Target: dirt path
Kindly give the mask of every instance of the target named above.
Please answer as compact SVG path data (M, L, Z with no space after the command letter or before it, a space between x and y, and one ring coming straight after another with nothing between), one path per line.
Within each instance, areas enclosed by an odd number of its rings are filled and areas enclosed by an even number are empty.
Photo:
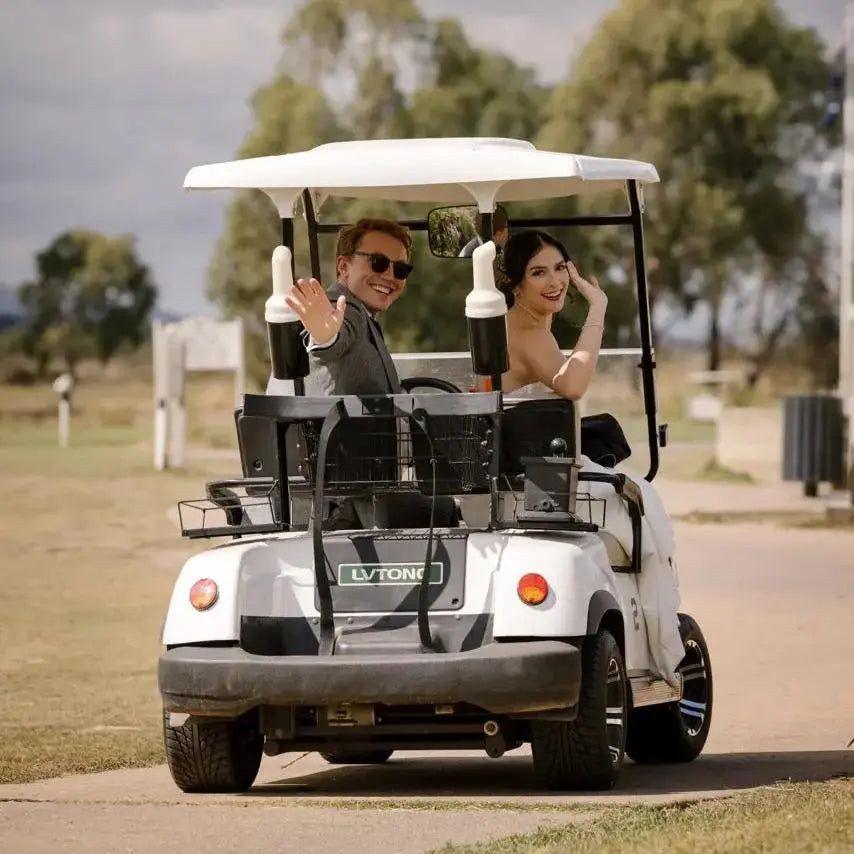
M698 619L710 645L715 679L715 708L711 735L704 755L692 765L662 768L626 765L617 790L606 794L570 796L535 791L526 749L493 761L480 754L398 753L387 765L373 768L329 766L315 754L266 758L257 784L248 795L210 798L182 796L163 767L64 778L25 785L0 786L0 848L7 851L181 851L249 851L285 844L293 853L429 851L448 841L465 842L529 831L542 824L586 819L585 805L628 801L663 802L735 791L785 780L822 779L854 772L854 751L844 749L854 735L854 666L849 651L854 604L854 535L814 530L782 530L760 526L679 526L679 563L684 608ZM579 807L571 813L549 811L555 804Z

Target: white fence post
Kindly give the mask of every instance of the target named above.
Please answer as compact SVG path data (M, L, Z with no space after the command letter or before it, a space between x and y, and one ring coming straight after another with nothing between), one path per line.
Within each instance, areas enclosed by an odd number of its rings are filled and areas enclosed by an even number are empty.
M169 341L167 330L162 323L155 321L152 325L152 341L154 372L154 466L156 470L161 471L167 467L168 407L169 397Z
M68 446L70 433L70 396L73 386L73 379L70 374L64 373L57 377L53 384L53 390L60 395L58 403L58 439L60 447L65 448Z
M169 351L170 398L169 403L170 433L169 450L169 462L171 466L183 466L185 462L186 440L186 343L170 330Z

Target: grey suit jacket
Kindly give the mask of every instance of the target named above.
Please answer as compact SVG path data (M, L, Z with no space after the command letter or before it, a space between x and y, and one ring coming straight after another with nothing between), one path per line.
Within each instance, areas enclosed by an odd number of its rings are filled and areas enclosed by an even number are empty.
M341 296L345 296L347 300L343 324L335 341L327 347L312 347L309 351L310 372L305 381L306 394L310 396L323 396L332 394L365 395L399 393L401 389L396 369L384 341L379 327L364 304L338 283L325 290L332 304Z

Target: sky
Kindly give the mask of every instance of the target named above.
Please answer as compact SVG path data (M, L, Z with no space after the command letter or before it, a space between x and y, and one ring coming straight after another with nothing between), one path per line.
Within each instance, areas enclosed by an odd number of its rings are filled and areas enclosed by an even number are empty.
M216 313L204 297L206 269L222 225L229 192L187 193L181 188L185 172L193 165L232 159L253 121L246 101L255 89L272 78L280 54L279 33L297 3L286 0L2 0L0 14L0 284L16 285L34 274L33 255L69 227L87 227L110 234L135 233L139 257L150 266L160 291L159 308L180 313ZM617 5L616 0L465 0L421 0L421 8L428 16L457 15L472 42L501 49L520 63L534 67L544 83L565 78L573 52L587 39L600 17ZM796 24L814 26L834 48L841 42L845 0L779 0Z

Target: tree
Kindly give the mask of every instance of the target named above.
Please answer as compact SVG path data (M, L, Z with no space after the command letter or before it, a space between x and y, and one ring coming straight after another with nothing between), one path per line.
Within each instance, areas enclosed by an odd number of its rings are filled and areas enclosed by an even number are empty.
M51 358L60 357L71 374L82 357L94 355L105 363L125 344L138 348L146 334L150 315L157 293L148 269L136 256L134 238L126 235L111 237L92 231L79 229L62 234L36 256L37 278L20 286L19 296L26 313L22 342L26 352L35 359L40 373L44 372Z
M821 123L830 68L816 32L792 26L771 0L672 0L664 6L657 0L625 0L602 22L575 62L569 81L555 88L538 142L547 147L645 159L659 165L664 183L647 191L646 237L649 254L659 259L651 285L687 314L700 302L709 309L708 367L716 370L721 360L725 301L733 286L753 279L782 294L798 287L788 274L789 265L813 244L803 166L824 156L829 143Z
M535 83L533 72L520 68L502 54L472 48L455 20L425 21L413 0L359 0L346 4L331 0L306 0L286 23L282 36L284 52L276 78L253 96L254 126L238 152L239 158L304 150L321 143L350 138L371 138L480 135L531 137L536 131L548 91ZM270 292L270 253L280 241L280 226L274 207L261 192L238 193L229 208L210 268L208 294L229 316L244 316L249 334L253 375L261 383L268 373L263 307ZM408 282L405 307L392 309L383 326L393 348L465 348L466 328L462 308L465 290L471 286L471 262L434 259L422 241L416 240L412 259L416 269ZM396 217L424 216L425 207L335 199L326 201L321 212L324 220L350 222L364 215ZM308 266L301 222L296 218L297 271L306 271ZM332 271L332 238L324 238L320 248L323 270ZM325 94L351 91L354 97L333 100Z
M283 63L294 75L302 72L306 81L316 81L344 73L356 78L364 67L379 60L385 68L396 69L395 58L411 58L425 31L423 16L414 0L349 0L345 3L335 0L306 0L295 12L284 28L282 39L286 52Z
M415 36L422 17L411 0L359 0L345 5L333 0L306 0L287 22L282 35L284 51L279 70L270 83L258 89L250 100L255 123L236 154L241 159L310 149L319 144L352 137L356 128L367 136L386 136L401 107L401 94L397 92L392 45L404 43L408 33ZM270 258L273 248L281 242L281 224L274 206L262 192L254 190L238 193L227 210L225 228L216 245L208 276L208 295L228 317L243 317L247 331L249 369L256 382L263 383L269 371L263 306L271 290ZM355 80L357 95L352 107L333 108L323 89L340 89L342 77ZM305 271L309 264L303 225L296 216L295 267ZM340 204L324 208L333 218L347 209Z
M273 248L281 242L281 223L275 207L265 194L257 190L245 190L237 193L227 209L225 227L217 242L208 272L207 296L223 310L226 317L243 317L247 334L247 361L250 372L257 381L264 381L268 370L259 366L267 362L264 304L271 291L271 256ZM322 92L311 86L299 83L287 74L280 74L256 92L250 101L256 122L238 152L238 157L257 157L311 148L318 143L340 139L344 134ZM302 247L294 261L304 270L308 263L304 240L297 240L297 247Z
M433 83L422 87L414 93L410 110L410 134L417 137L446 136L500 136L529 140L539 131L549 89L538 83L533 69L520 67L506 55L477 48L469 43L457 19L440 19L435 24L429 46Z

